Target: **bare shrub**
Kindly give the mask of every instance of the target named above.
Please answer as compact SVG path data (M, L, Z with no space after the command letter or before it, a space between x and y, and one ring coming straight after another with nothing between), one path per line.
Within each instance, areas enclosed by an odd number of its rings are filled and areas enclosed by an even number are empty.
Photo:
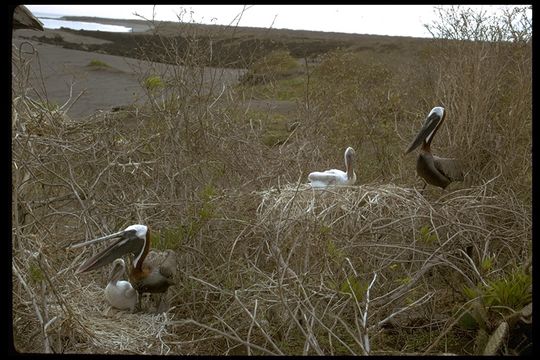
M531 173L532 107L532 71L531 24L527 19L525 7L506 10L501 17L492 17L483 12L475 12L457 7L438 9L441 20L428 27L434 36L440 40L435 42L430 62L434 74L431 103L445 106L448 111L447 127L438 134L437 146L443 154L459 157L465 161L468 183L475 184L484 179L502 175L497 184L506 189L511 188L520 193L526 200L530 200ZM516 28L516 21L523 25Z
M393 181L397 171L394 159L400 153L398 148L393 146L395 135L393 127L399 108L399 99L392 95L393 74L385 63L364 54L339 50L327 54L312 74L313 81L310 90L311 105L318 112L310 124L309 136L318 139L330 152L321 153L321 158L332 159L332 154L339 154L348 146L354 147L362 159L362 169L357 172L363 182L369 182L374 180Z
M295 69L299 67L298 62L292 57L288 51L284 50L280 50L272 52L266 56L256 60L251 66L249 71L242 77L241 82L249 85L262 84L274 82L278 78L282 78L287 76L293 74Z
M521 198L529 196L526 182L504 167L504 163L527 172L528 158L516 159L530 142L526 129L515 129L521 138L517 149L507 136L511 128L503 124L505 111L516 113L512 125L524 127L530 117L527 101L497 105L502 96L489 87L490 95L468 100L466 108L479 117L473 126L460 111L465 100L456 87L488 70L468 59L469 77L452 77L431 94L429 81L447 76L438 62L417 90L422 108L398 91L412 76L399 81L388 65L347 52L329 53L317 71L306 66L306 95L297 114L298 123L284 142L274 146L265 145L261 129L253 125L241 91L232 86L243 71L209 67L210 45L195 40L182 45L156 32L156 44L171 65L140 70L141 83L153 76L161 86L147 86L151 102L145 107L95 115L83 121L65 117L66 108L31 99L27 81L28 55L14 55L12 134L12 236L13 325L15 346L21 352L173 354L321 354L472 353L475 335L458 328L460 314L472 312L465 288L491 289L521 266L520 261L531 257L531 205ZM142 222L152 229L152 247L175 249L179 258L177 285L169 289L170 310L166 314L108 312L103 298L107 269L75 276L77 265L98 249L67 251L67 245ZM404 143L439 97L449 111L449 120L436 146L450 155L469 156L469 163L478 165L470 182L454 191L427 190L422 196L414 187L414 166L396 157ZM362 148L358 186L314 192L305 185L307 172L327 166L336 167L341 162L344 145ZM513 79L499 80L481 79L477 85L502 86L521 95L529 93L528 49L515 59L502 44L497 51L484 43L477 52L517 61ZM488 169L486 159L457 147L470 142L484 152L495 139L500 139L500 157L491 157L501 175ZM476 108L488 109L485 101L494 107L496 121L489 123L493 133L476 142L472 134L483 135L488 118ZM453 56L454 76L464 73ZM453 134L459 123L471 134ZM485 325L490 334L495 333L499 323ZM526 288L520 306L530 294Z
M369 344L379 344L382 334L387 327L417 326L439 330L446 321L450 323L456 310L450 298L463 298L463 284L473 286L492 276L478 269L478 262L494 250L498 265L503 268L516 266L515 258L530 256L530 247L523 240L530 237L531 221L522 222L523 209L507 209L508 197L495 195L489 185L454 192L430 202L413 189L390 185L364 185L327 191L315 191L303 185L260 191L261 202L257 210L257 223L250 232L235 240L229 259L244 259L244 270L226 271L230 274L243 274L251 279L249 287L243 286L234 292L234 299L247 308L252 317L251 326L274 335L273 342L263 337L264 353L311 354L365 354L378 352ZM227 335L231 338L249 339L249 317L243 328L235 327ZM520 229L506 227L510 224L521 223ZM259 274L253 279L252 270ZM300 341L293 345L291 338Z

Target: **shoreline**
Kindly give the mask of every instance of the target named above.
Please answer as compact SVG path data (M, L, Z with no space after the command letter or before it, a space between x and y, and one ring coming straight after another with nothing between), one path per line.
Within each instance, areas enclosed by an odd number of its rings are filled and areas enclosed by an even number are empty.
M150 30L151 26L147 24L149 22L145 20L129 19L112 19L96 17L77 16L65 15L67 16L62 16L57 20L71 21L92 23L96 23L106 25L114 25L128 27L132 29L132 33L146 32Z

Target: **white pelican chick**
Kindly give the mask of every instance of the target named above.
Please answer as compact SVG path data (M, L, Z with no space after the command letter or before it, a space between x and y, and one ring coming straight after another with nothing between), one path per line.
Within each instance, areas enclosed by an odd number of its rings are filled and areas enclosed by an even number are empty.
M113 261L113 267L110 273L109 282L105 289L105 297L111 306L117 309L134 311L138 299L136 290L134 289L129 281L121 280L125 272L125 263L123 259L119 258Z
M355 151L352 147L348 147L345 151L344 155L345 165L345 171L340 170L336 169L327 170L323 172L313 172L308 175L308 178L313 188L323 188L334 185L353 185L356 181L356 175L353 169Z

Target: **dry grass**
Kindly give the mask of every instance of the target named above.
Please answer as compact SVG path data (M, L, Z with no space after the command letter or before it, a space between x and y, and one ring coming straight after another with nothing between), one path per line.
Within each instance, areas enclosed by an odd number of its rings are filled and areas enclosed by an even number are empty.
M27 81L31 54L14 53L12 128L12 233L13 329L15 348L21 352L157 354L341 354L473 353L475 334L458 327L460 317L472 302L464 293L464 287L478 288L515 271L529 271L525 260L531 258L532 220L526 180L513 178L511 170L476 173L473 182L451 185L451 192L429 187L422 195L415 187L414 160L404 161L393 155L400 146L378 146L414 127L411 122L392 128L394 111L371 129L372 153L358 151L371 169L360 162L358 186L313 191L305 182L308 171L340 165L343 144L324 131L334 125L344 134L362 134L358 127L369 129L371 117L384 116L377 107L384 102L388 77L366 102L357 102L360 93L351 92L346 105L369 110L359 123L333 114L320 98L306 94L306 102L297 115L298 125L279 146L264 145L264 133L254 125L234 89L217 87L219 74L194 89L192 79L203 79L204 67L197 65L197 58L176 60L193 71L175 73L170 78L176 97L156 96L147 108L98 114L83 121L65 117L66 106L52 109L43 101L32 100ZM66 250L67 245L143 222L152 229L152 247L174 249L179 257L177 284L169 290L170 309L166 314L107 312L103 295L108 269L75 276L77 266L98 249ZM486 322L485 332L494 332L500 322ZM529 117L520 115L513 120L525 127ZM410 102L393 98L393 104L409 108ZM506 310L516 314L522 309L497 309L495 320ZM378 65L369 67L378 74L389 74ZM328 84L311 94L322 94L334 85ZM526 172L526 161L511 165ZM531 141L525 139L518 145L522 152ZM502 168L504 159L495 157L490 159ZM527 114L527 103L523 103L518 114ZM332 114L330 122L318 124Z

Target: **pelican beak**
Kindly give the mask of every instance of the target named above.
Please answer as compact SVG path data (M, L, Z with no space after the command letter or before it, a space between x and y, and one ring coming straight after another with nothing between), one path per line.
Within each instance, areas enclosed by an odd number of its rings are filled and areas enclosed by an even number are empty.
M118 239L102 251L84 262L79 268L76 273L80 273L94 270L100 267L108 264L125 254L130 253L139 254L144 246L144 240L136 236L136 230L129 230L116 233L99 239L102 240L116 238Z
M110 273L110 280L119 279L121 279L125 271L125 265L123 260L121 259L116 259L113 264L113 267Z
M415 149L434 131L441 119L441 117L436 114L432 114L427 117L421 129L415 138L404 153L405 155L409 153Z

